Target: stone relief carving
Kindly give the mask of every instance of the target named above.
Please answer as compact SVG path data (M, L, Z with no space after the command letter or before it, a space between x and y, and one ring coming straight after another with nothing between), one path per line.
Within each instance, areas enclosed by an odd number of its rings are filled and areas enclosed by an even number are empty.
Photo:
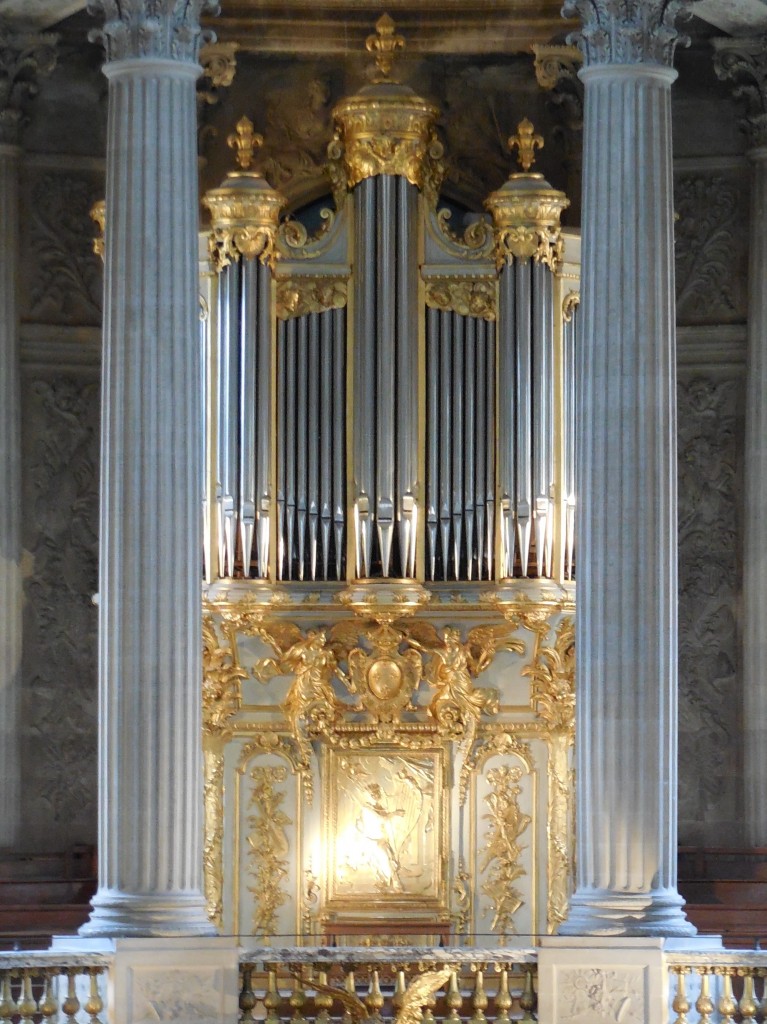
M23 542L26 559L23 674L24 681L22 754L25 783L25 835L30 845L42 847L53 842L58 850L69 843L95 840L96 821L96 756L97 734L96 678L96 610L90 599L97 586L99 384L63 377L26 382L23 392L24 477L23 482Z
M224 987L223 972L219 969L196 966L192 969L174 967L172 971L167 969L133 968L131 992L131 1019L137 1024L153 1024L164 1021L184 1021L190 1024L219 1024L224 1018L221 1002L221 993Z
M646 1014L643 971L641 967L632 967L609 969L583 967L574 969L562 969L558 974L558 995L556 1019L564 1024L642 1024L647 1019Z
M746 316L747 242L747 187L735 177L690 175L678 178L675 187L675 207L678 217L675 228L676 254L677 313L678 323L729 322L744 320Z
M24 263L28 279L21 318L39 322L98 326L101 322L102 279L101 261L93 249L94 227L90 217L91 207L100 196L101 186L90 179L48 172L35 180L28 194L26 220L29 226Z
M738 382L696 379L679 384L679 622L680 641L679 714L679 837L681 843L720 843L722 823L737 823L741 769L739 754L740 717L737 608L740 580L738 560L739 426L737 420Z

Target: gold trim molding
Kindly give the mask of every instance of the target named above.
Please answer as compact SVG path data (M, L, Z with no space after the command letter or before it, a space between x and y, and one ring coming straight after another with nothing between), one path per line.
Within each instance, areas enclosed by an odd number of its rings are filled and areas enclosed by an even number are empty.
M497 287L495 278L476 278L464 276L439 276L426 279L425 294L426 304L431 308L458 313L462 315L480 318L490 321L495 321L497 317Z
M279 319L286 320L311 313L343 308L348 304L348 280L340 277L297 276L291 278L278 280L276 290L276 314Z

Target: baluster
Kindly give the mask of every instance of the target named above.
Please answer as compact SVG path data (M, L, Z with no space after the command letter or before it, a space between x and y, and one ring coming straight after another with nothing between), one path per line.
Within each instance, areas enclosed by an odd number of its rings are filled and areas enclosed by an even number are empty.
M676 975L676 989L672 1003L672 1008L677 1015L673 1024L687 1024L688 1019L686 1014L689 1012L691 1005L687 997L686 988L686 977L690 969L685 967L671 967L672 973Z
M99 971L96 968L89 970L89 996L84 1005L84 1010L90 1017L89 1024L102 1024L99 1018L99 1013L103 1010L104 1006L98 986Z
M368 994L364 1000L370 1014L370 1017L376 1020L380 1020L381 1016L380 1012L384 1004L384 999L380 987L378 970L372 970Z
M291 1019L292 1024L308 1024L305 1017L301 1011L306 1001L306 996L300 977L295 977L293 987L293 991L289 998L289 1005L295 1010Z
M12 978L13 972L9 970L2 973L2 997L0 1001L0 1020L10 1022L17 1012L17 1007L13 997L12 984Z
M536 1020L535 1013L537 1002L536 994L533 979L533 967L528 965L525 969L525 981L524 986L520 1000L520 1007L524 1013L521 1020L527 1022Z
M49 970L44 973L44 991L43 996L39 1004L38 1010L44 1021L48 1020L57 1016L58 1012L58 1003L55 992L55 980L58 973L54 970ZM0 1019L2 1019L2 1012L0 1008Z
M445 1018L445 1024L460 1024L461 1019L459 1013L462 1003L462 998L458 984L457 975L457 971L451 971L445 1001L448 1008L448 1012Z
M500 978L498 990L495 996L496 1024L509 1024L511 1019L509 1013L512 1003L512 999L509 988L508 979L508 970L504 967L500 973Z
M403 1005L404 997L406 990L405 970L398 970L397 972L392 1002L392 1006L395 1017L399 1012Z
M735 1017L738 1007L733 995L732 986L732 978L733 968L724 967L717 969L717 973L721 973L723 980L722 993L718 1001L717 1007L720 1017L720 1024L734 1024Z
M344 989L349 995L356 996L356 987L354 973L350 970L346 975L344 985ZM354 1024L354 1019L348 1008L346 1008L342 1018L342 1024Z
M754 973L752 969L747 968L743 969L738 969L738 975L744 977L743 990L743 994L738 1005L741 1017L742 1024L755 1024L756 1020L756 1015L759 1008L758 1004L755 998L754 985Z
M327 1024L330 1020L330 1010L333 1004L333 996L326 992L315 992L314 1000L317 1024ZM328 977L326 971L318 971L318 982L320 986L328 986Z
M701 977L700 991L695 1003L695 1008L699 1016L699 1024L711 1024L711 1016L714 1011L714 1004L710 994L710 976L707 969L704 967L698 969Z
M470 1019L468 1024L486 1024L487 1019L484 1012L488 1005L488 999L484 989L483 969L477 969L474 989L473 1004L474 1013Z
M257 1000L252 985L252 979L253 965L249 964L244 964L241 971L242 983L239 998L239 1008L241 1012L240 1022L249 1022L254 1020L253 1013Z
M18 1012L20 1016L20 1020L19 1024L34 1024L34 1016L37 1010L37 1004L32 993L32 972L29 970L23 970L22 977L20 999L18 1006Z
M76 985L77 969L69 969L67 972L67 994L62 1004L62 1012L67 1015L67 1024L77 1024L77 1015L81 1005L76 993Z
M265 1024L280 1024L280 1017L277 1011L280 1007L281 999L276 980L276 972L271 969L268 973L267 991L263 1001L267 1011L265 1019Z
M761 1002L757 999L758 1007L757 1014L761 1017L762 1021L767 1021L767 981L764 980L767 976L767 969L761 968L755 970L755 976L756 976L762 979L762 997Z

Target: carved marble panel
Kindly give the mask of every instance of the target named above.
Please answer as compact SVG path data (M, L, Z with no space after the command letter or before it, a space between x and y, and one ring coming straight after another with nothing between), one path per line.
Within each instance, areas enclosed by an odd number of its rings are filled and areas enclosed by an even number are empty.
M722 845L723 833L735 844L738 840L741 772L740 719L741 715L738 610L741 579L739 557L742 427L742 384L736 380L693 379L680 381L678 430L679 478L679 837L681 844Z
M674 200L677 217L675 228L677 314L678 324L728 323L745 321L747 308L748 212L748 177L737 171L713 173L679 174L676 179Z
M75 170L64 172L33 168L25 174L22 189L22 264L20 306L22 320L43 323L99 326L101 321L102 285L102 265L92 246L95 230L89 212L94 202L103 197L103 183L98 173Z
M96 758L97 734L96 667L96 610L90 599L97 588L97 546L99 423L99 384L67 377L49 379L26 379L23 388L23 536L25 575L22 726L23 830L26 849L60 850L76 842L94 842L96 831Z

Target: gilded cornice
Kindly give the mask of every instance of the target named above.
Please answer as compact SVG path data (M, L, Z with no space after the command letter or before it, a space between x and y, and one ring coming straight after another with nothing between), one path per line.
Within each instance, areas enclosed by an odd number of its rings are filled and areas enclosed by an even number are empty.
M578 46L583 54L586 67L598 65L625 65L652 64L671 67L677 44L688 45L689 39L679 33L675 26L676 16L689 14L692 0L563 0L562 17L581 17L582 29L568 36L568 43Z
M37 94L38 89L37 78L51 73L56 65L58 35L50 33L16 32L0 20L0 144L19 145L23 128L26 102Z
M201 44L212 40L212 34L201 30L200 17L202 13L218 13L217 0L187 0L183 3L172 0L90 0L89 9L92 14L104 14L104 27L90 32L90 40L104 44L107 63L146 58L171 60L197 64Z
M722 80L730 80L733 84L733 96L746 102L746 115L740 123L749 138L749 143L752 148L767 146L767 36L746 38L719 38L713 40L714 52L714 68L718 78Z

